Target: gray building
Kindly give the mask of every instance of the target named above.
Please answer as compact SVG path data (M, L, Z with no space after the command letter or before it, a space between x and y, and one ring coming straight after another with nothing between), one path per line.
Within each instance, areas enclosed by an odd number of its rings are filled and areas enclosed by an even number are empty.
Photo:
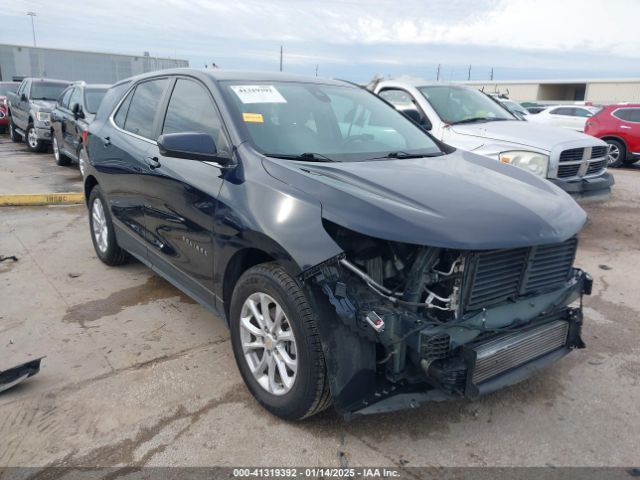
M139 56L94 52L0 44L0 80L7 81L14 79L18 80L24 77L46 77L74 81L83 80L89 83L113 83L121 79L147 72L163 69L189 66L187 60L154 57L144 54Z
M640 103L640 79L634 78L626 79L596 79L574 80L547 80L477 81L459 82L483 90L487 93L497 92L508 94L512 100L533 102L537 101L545 103L590 102L597 104L604 104L624 102Z

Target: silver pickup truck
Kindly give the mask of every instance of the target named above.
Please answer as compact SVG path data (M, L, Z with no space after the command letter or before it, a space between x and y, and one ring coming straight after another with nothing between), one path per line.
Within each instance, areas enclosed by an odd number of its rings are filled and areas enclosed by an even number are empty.
M562 128L541 125L519 120L496 101L478 90L460 85L430 82L418 79L374 81L368 88L414 120L438 139L451 146L483 155L504 163L519 167L539 176L546 178L578 200L604 200L610 197L614 178L607 170L608 147L606 143L594 137Z
M51 113L60 94L71 83L66 81L49 79L27 78L22 81L16 93L9 93L7 98L11 119L9 130L12 141L19 142L26 140L29 150L35 152L43 152L47 149L51 141Z

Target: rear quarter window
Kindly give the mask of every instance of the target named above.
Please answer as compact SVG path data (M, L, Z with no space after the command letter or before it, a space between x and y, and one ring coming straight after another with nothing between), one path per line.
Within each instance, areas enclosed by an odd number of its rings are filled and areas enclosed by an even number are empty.
M613 112L612 115L617 118L624 121L636 123L640 123L640 108L626 108L624 109L619 109Z

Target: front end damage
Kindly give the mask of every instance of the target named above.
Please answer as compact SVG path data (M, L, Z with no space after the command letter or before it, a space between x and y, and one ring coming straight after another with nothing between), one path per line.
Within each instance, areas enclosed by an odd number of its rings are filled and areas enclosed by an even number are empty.
M577 244L575 237L560 243L521 248L486 251L465 251L414 245L374 239L326 221L324 227L345 253L303 272L301 280L330 302L337 324L325 345L330 381L336 409L347 416L382 412L418 406L422 402L477 397L523 380L576 348L584 348L581 338L582 306L569 306L591 292L592 281L589 275L573 266ZM358 339L358 346L341 339L347 336Z

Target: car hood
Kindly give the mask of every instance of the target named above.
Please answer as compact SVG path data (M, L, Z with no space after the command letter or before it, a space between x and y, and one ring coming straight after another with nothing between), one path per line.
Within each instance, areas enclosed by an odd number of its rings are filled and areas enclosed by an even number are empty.
M35 106L41 111L52 111L56 104L56 100L33 100L32 103Z
M567 129L527 122L515 121L499 121L473 124L451 125L452 131L460 135L466 135L494 141L507 142L523 146L527 146L548 151L559 144L583 140L585 146L601 145L601 141L580 132Z
M377 238L413 244L469 250L510 248L560 242L574 236L586 222L586 214L567 194L549 182L518 168L498 163L493 160L468 152L457 151L442 157L341 163L319 163L263 158L263 166L270 175L313 197L321 203L323 218L357 232Z

